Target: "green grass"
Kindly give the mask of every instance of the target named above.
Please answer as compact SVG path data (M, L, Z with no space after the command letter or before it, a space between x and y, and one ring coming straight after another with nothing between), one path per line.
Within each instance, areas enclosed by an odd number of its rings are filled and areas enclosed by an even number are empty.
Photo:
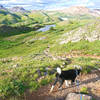
M100 41L96 40L98 41L91 42L85 41L81 41L73 43L69 42L68 44L59 45L58 43L55 47L51 48L51 52L54 53L59 53L57 54L62 53L70 53L74 51L78 51L76 52L81 51L81 54L87 55L85 54L91 55L100 56Z
M31 91L35 91L40 87L43 85L49 84L52 80L53 79L55 74L52 74L52 71L54 71L56 67L57 67L63 64L63 62L66 62L65 69L73 68L73 65L79 65L83 67L83 73L88 73L95 68L97 68L96 69L100 67L100 63L99 65L100 60L98 59L94 59L89 57L87 58L78 56L80 57L70 59L70 63L67 61L59 60L61 59L53 60L52 58L48 57L44 54L44 52L50 45L50 49L49 54L51 54L54 56L59 55L70 54L74 52L74 51L81 52L80 54L86 55L86 54L94 56L94 55L99 56L100 56L100 42L99 40L92 42L85 41L81 41L74 43L68 42L70 43L66 44L60 45L57 40L66 32L76 29L79 27L83 26L87 23L84 21L80 22L74 20L61 27L59 24L55 24L58 25L54 28L52 28L48 31L44 32L37 32L33 29L28 31L27 29L25 32L23 30L13 29L13 27L17 27L17 25L16 24L12 24L9 28L13 30L5 29L7 32L7 34L1 33L0 34L3 34L1 38L0 39L0 97L5 98L9 98L13 96L22 96L27 89ZM38 82L37 80L39 76L37 72L36 74L37 69L40 69L42 77L46 71L47 66L51 68L48 71L48 75L43 79ZM28 23L24 25L31 28L35 28L31 26L35 24L28 22L30 23ZM41 22L37 23L39 26L45 25L40 21ZM40 39L41 37L45 37L45 39ZM20 23L19 22L18 27L20 27ZM30 17L34 17L33 15ZM13 66L15 65L16 67Z

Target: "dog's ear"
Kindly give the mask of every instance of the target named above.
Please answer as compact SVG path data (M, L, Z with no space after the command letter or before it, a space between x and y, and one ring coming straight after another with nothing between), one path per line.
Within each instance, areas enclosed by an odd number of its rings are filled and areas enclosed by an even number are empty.
M60 74L61 74L61 68L59 67L57 67L57 73Z

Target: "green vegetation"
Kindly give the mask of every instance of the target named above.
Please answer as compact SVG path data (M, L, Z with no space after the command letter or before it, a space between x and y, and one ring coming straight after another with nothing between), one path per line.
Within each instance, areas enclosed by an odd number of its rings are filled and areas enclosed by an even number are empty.
M21 18L21 17L15 14L13 14L5 10L0 10L0 24L7 24L5 25L13 24L18 22L22 20L20 20Z
M63 62L66 62L65 66L64 64L65 69L73 68L73 65L79 65L83 67L83 73L88 73L92 71L90 70L96 69L100 67L100 59L98 59L95 57L100 56L100 41L98 40L91 42L85 41L87 40L82 40L78 42L69 42L65 44L59 44L59 40L64 33L77 29L86 25L91 21L89 20L71 20L64 22L59 22L57 19L53 20L46 15L45 14L40 12L36 13L36 12L31 13L28 15L23 14L23 15L18 14L14 15L10 14L5 14L7 12L2 12L1 16L0 21L3 25L0 25L0 97L3 98L9 98L14 96L16 97L23 96L26 90L34 91L36 90L43 85L45 85L51 82L52 78L54 78L54 76L55 68L63 64ZM51 57L66 56L67 54L79 55L78 56L80 57L75 58L71 58L67 61L59 59L53 60L53 58ZM45 25L46 25L54 23L55 21L56 27L51 27L49 31L43 32L39 32L36 30ZM8 17L6 19L10 21L12 23L6 22L8 23L2 23L2 19L4 15L7 15L4 17ZM41 72L41 77L37 71L39 68ZM48 55L44 52L49 48ZM11 20L15 17L17 21L13 20L13 24ZM82 89L83 93L84 91L86 92L88 90ZM94 56L94 58L91 58L91 56ZM44 75L46 71L47 75ZM45 69L48 68L48 71ZM39 78L44 77L41 79Z
M88 94L88 90L87 87L82 87L80 91L81 93Z
M91 42L85 41L81 40L83 41L73 43L69 42L68 44L64 44L59 46L59 44L58 44L54 47L52 49L51 47L51 52L54 53L65 53L63 52L69 53L70 52L71 53L75 51L78 52L79 52L81 53L79 54L90 55L100 56L100 41L96 40L98 41ZM60 46L59 47L59 48L56 47ZM55 47L55 51L54 50Z
M80 20L78 19L83 20L85 19L86 21L86 19L91 20L89 19L94 19L96 17L89 15L91 14L82 14L84 15L77 14L75 15L62 12L57 11L59 12L56 11L52 12L54 11L50 12L48 10L47 14L48 12L48 15L52 15L53 17L57 18L61 21L63 20L60 18L65 18L73 20L71 19L76 19Z

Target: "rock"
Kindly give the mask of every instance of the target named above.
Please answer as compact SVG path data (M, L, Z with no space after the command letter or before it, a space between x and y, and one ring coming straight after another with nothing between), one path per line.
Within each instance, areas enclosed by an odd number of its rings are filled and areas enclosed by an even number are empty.
M47 76L48 72L44 72L44 76Z
M84 94L71 93L69 93L66 98L65 100L81 100L82 97L82 100L92 100L92 97Z
M93 22L92 24L85 25L84 27L80 27L68 32L63 34L59 40L60 41L56 40L60 43L58 44L64 44L70 42L77 42L82 40L86 40L90 42L97 40L100 40L100 34L98 33L100 33L99 29L100 25L99 21L95 21L97 22Z
M64 68L64 65L59 66L62 68Z
M38 39L36 38L32 38L34 39L30 39L29 41L25 42L31 44L33 43Z
M39 68L36 72L37 72L39 77L41 77L41 75L42 77L41 72Z
M42 40L46 39L46 37L41 37L37 40Z
M100 71L100 67L98 70Z
M82 69L83 68L79 65L74 65L73 67L78 69Z
M56 71L56 69L52 70L50 72L51 75L55 73Z
M19 67L19 64L15 64L14 66L13 64L13 68Z

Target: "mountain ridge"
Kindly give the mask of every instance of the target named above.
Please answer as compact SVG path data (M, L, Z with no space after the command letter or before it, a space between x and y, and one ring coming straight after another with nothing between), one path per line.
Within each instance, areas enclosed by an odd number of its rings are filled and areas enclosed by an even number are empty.
M93 17L100 17L100 10L98 9L99 10L93 9L91 9L84 6L70 6L70 7L59 10L48 11L48 14L50 15L59 16L63 16L64 17L69 16L67 18L75 16L80 16L78 18L82 17L83 16L88 16L90 20L90 16Z
M98 17L100 16L100 12L99 14L95 9L91 9L84 6L72 6L70 7L59 11L64 13L67 14L78 15L82 15L87 14Z
M15 7L9 8L9 11L13 12L14 13L15 12L22 13L26 13L30 12L22 7L16 6Z
M7 10L7 8L6 8L2 5L0 3L0 10Z

